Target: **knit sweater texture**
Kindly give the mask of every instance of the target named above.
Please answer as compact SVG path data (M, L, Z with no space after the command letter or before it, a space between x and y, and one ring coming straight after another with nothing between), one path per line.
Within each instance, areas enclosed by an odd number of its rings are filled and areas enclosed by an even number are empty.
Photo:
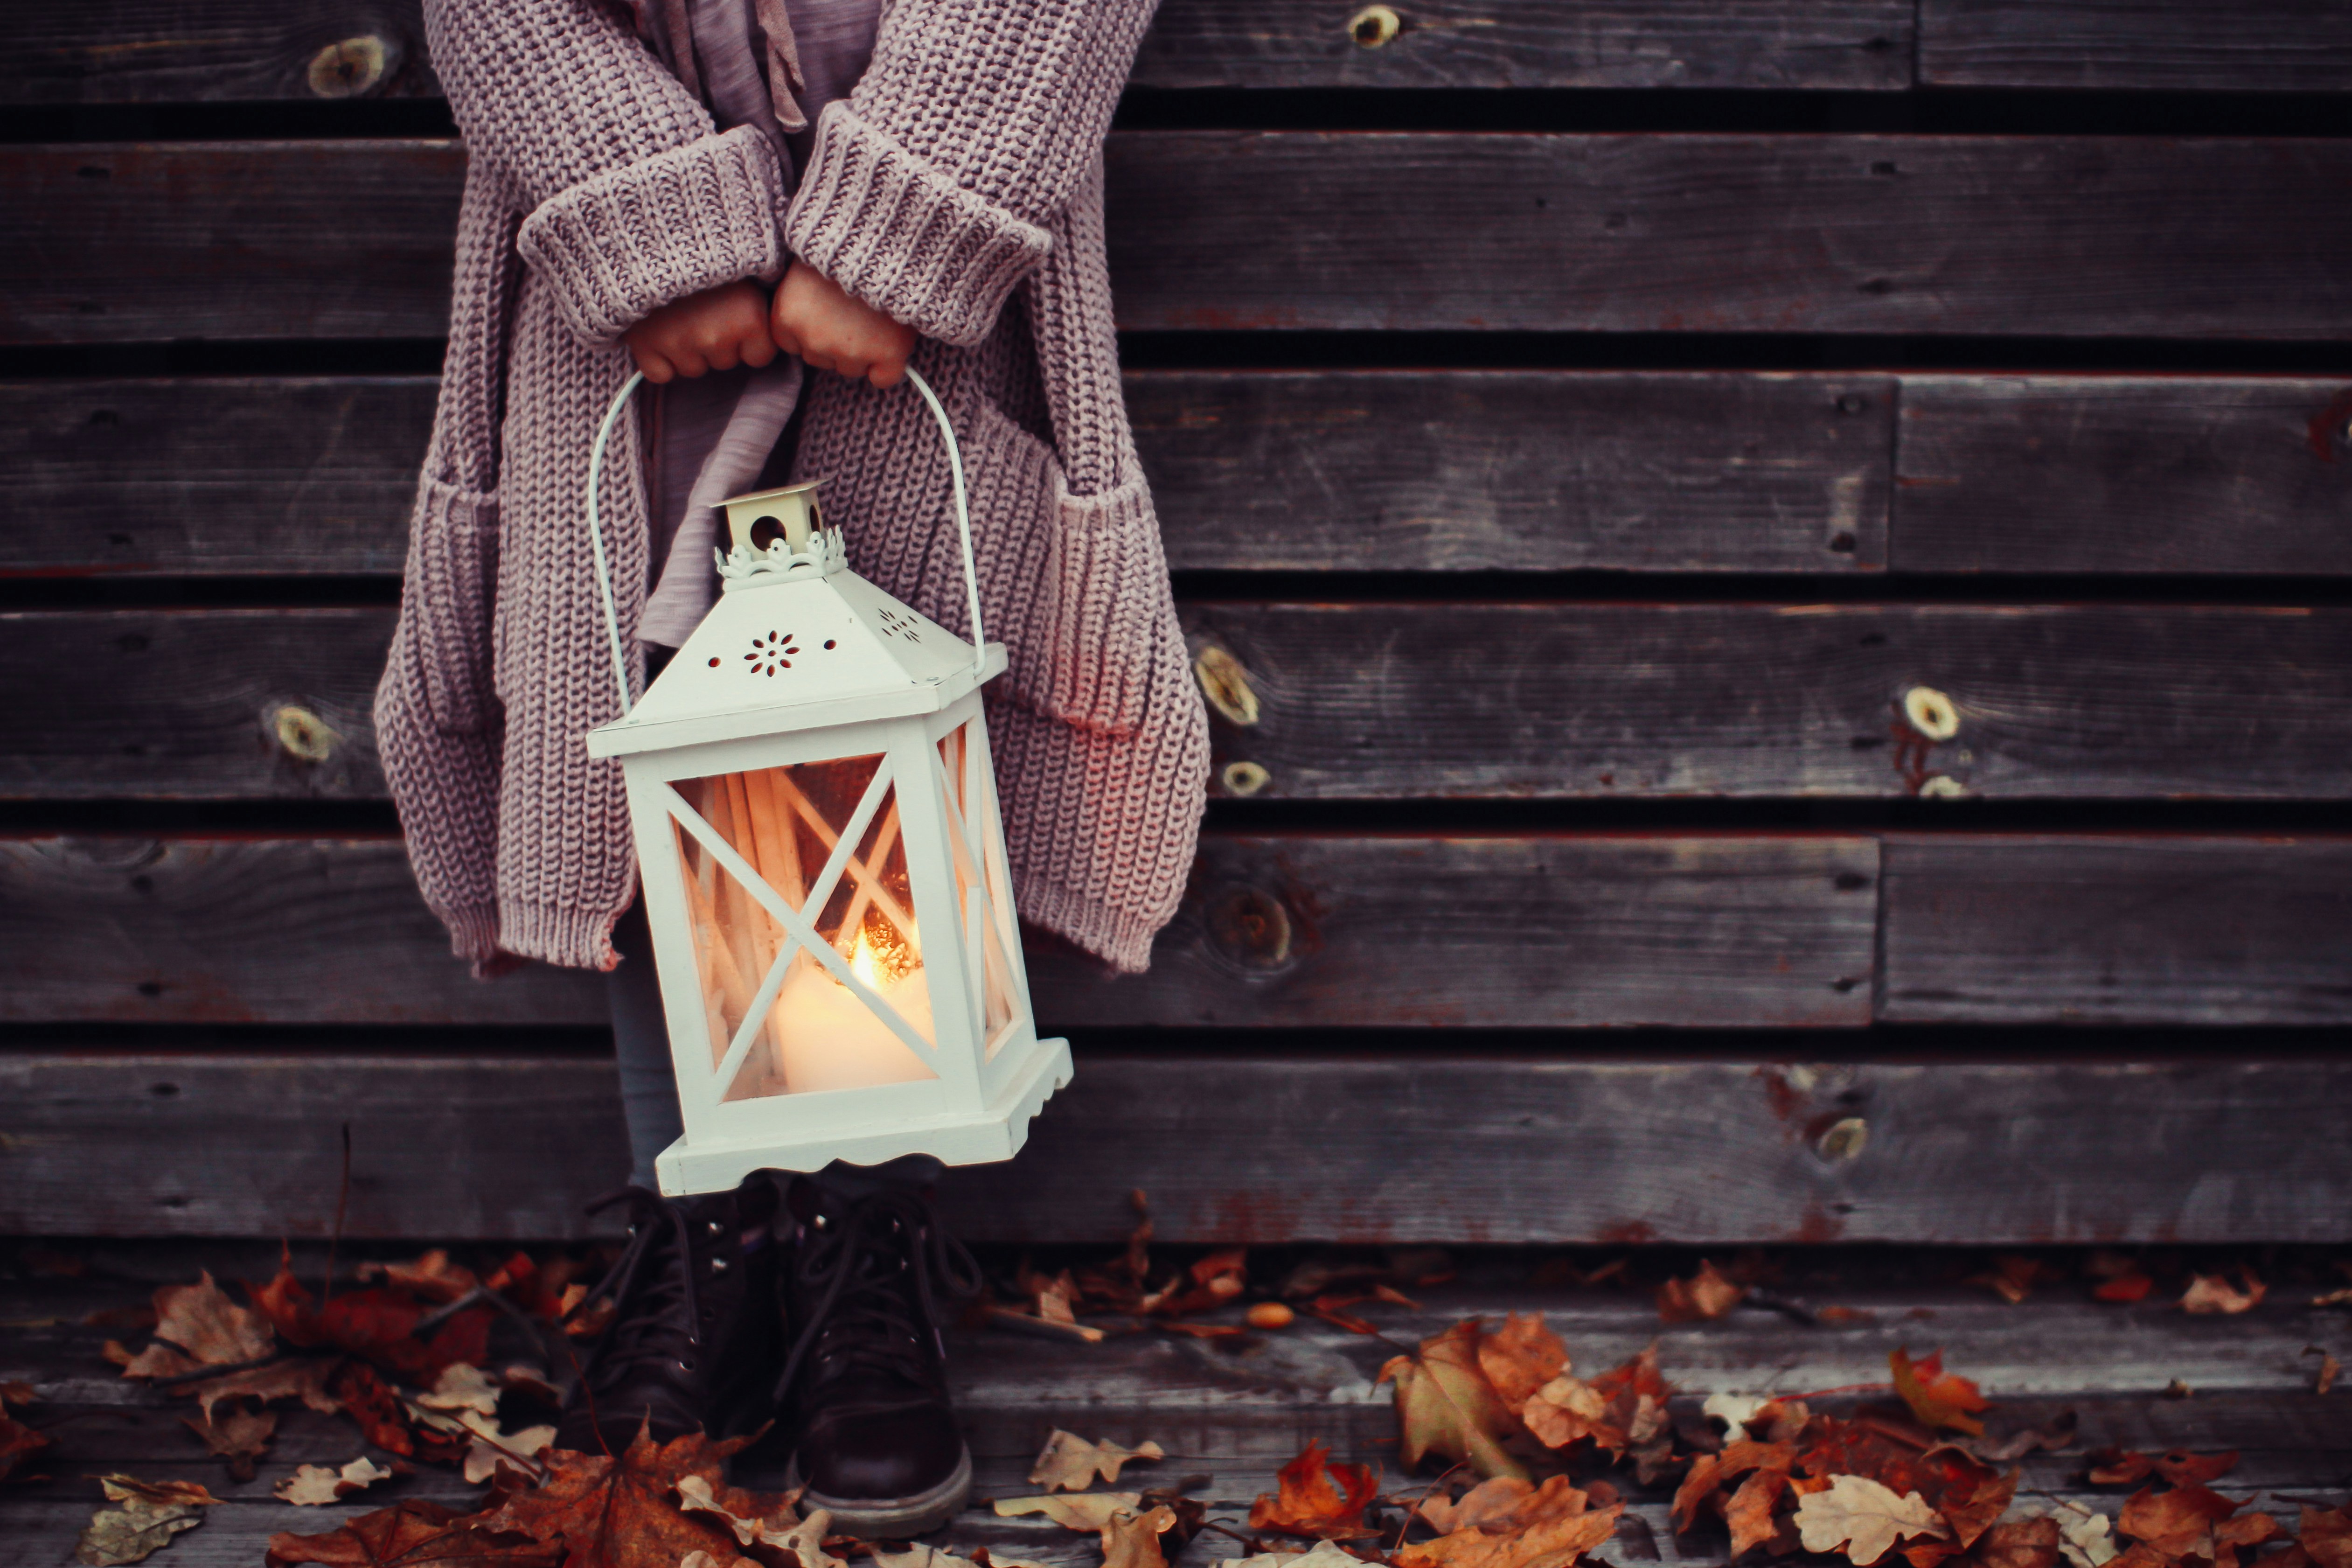
M582 501L595 424L632 368L621 334L659 305L739 278L774 281L793 256L922 335L914 362L946 401L962 442L986 625L1011 658L986 702L1018 910L1121 971L1139 972L1182 892L1206 789L1208 735L1120 391L1102 232L1101 139L1154 0L887 0L871 63L851 97L822 112L808 168L788 204L774 149L751 126L719 133L700 101L651 56L621 12L591 0L425 0L428 43L468 147L446 369L412 526L401 613L374 707L380 750L423 894L480 973L518 956L611 969L611 928L635 895L636 874L619 765L586 756L583 734L617 716ZM946 459L929 414L907 386L882 391L828 374L812 386L795 477L825 479L828 520L843 525L854 569L953 630L969 633ZM616 426L602 513L625 634L643 609L650 545L639 431Z

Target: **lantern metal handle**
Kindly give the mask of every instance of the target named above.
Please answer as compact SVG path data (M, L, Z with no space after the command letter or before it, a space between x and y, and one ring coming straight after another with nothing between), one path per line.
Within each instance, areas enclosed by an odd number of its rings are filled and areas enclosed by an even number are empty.
M610 433L645 375L634 370L614 397L597 431L593 447L586 487L586 510L610 654L624 716L633 705L623 642L618 626L616 604L601 531L598 500L604 458ZM950 460L962 562L966 577L975 674L985 669L986 651L964 476L959 447L950 417L928 382L909 364L903 373L927 404L941 431Z

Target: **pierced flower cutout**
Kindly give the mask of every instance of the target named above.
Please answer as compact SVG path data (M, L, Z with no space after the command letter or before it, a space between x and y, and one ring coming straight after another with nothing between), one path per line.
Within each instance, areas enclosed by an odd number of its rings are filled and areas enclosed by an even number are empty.
M743 655L751 673L772 677L778 669L791 668L790 657L801 652L794 641L794 634L780 634L772 630L764 638L754 636L751 651Z

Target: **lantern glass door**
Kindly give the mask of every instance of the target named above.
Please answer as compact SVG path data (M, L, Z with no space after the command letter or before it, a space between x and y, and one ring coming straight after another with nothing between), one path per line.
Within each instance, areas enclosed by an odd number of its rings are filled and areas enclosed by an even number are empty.
M723 1082L722 1101L932 1079L938 1076L925 1058L936 1041L919 929L914 916L897 786L884 756L877 754L674 780L677 797L693 818L674 813L683 880L716 1077Z
M973 721L966 721L937 743L950 849L956 878L956 893L967 955L966 973L978 978L977 1014L981 1020L985 1059L992 1060L1014 1032L1014 1024L1025 1016L1019 979L1006 954L1018 950L1017 935L1011 928L1012 903L992 800L992 784L983 747L975 736Z

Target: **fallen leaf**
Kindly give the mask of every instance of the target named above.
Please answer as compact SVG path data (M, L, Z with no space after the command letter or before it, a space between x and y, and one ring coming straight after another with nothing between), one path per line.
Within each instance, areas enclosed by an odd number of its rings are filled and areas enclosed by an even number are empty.
M918 1543L902 1552L888 1552L877 1546L872 1553L877 1568L979 1568L979 1564L971 1559L958 1556L927 1543ZM988 1559L992 1568L1007 1568L1008 1560L992 1556ZM695 1568L690 1559L680 1564L678 1568Z
M2017 1459L2038 1448L2056 1453L2073 1444L2079 1422L2076 1413L2067 1409L2040 1428L2024 1427L2002 1438L1979 1437L1963 1446L1979 1458L1990 1462L2006 1462Z
M2155 1283L2153 1278L2135 1268L2105 1280L2091 1291L2094 1299L2102 1302L2122 1304L2137 1303L2151 1293Z
M152 1482L120 1473L99 1478L106 1497L118 1501L138 1500L163 1505L214 1506L223 1502L201 1483L173 1480Z
M1478 1364L1479 1322L1470 1319L1421 1342L1416 1354L1393 1357L1383 1366L1376 1382L1394 1382L1402 1434L1402 1457L1408 1468L1417 1468L1432 1452L1458 1462L1467 1462L1481 1478L1507 1474L1526 1479L1527 1470L1500 1446L1517 1426Z
M2018 1305L2028 1298L2033 1286L2043 1279L2047 1270L2038 1259L2012 1254L1996 1257L1992 1269L1969 1279L1966 1283L1983 1286L2010 1304Z
M415 1396L412 1403L426 1409L444 1412L471 1411L485 1416L495 1416L501 1391L500 1384L477 1365L455 1363L441 1369L429 1391Z
M265 1405L290 1397L324 1415L342 1411L343 1404L329 1392L329 1385L341 1363L334 1359L289 1359L198 1383L187 1390L194 1398L201 1412L208 1420L220 1402L250 1399Z
M1176 1522L1174 1511L1163 1505L1139 1514L1117 1511L1102 1526L1099 1536L1105 1568L1168 1568L1160 1542L1160 1536Z
M1768 1397L1719 1393L1707 1396L1702 1406L1703 1416L1724 1422L1727 1437L1738 1437L1743 1434L1748 1422L1775 1402Z
M159 1504L133 1498L116 1509L98 1510L78 1539L75 1555L79 1562L95 1568L139 1563L168 1544L176 1534L196 1528L203 1521L202 1510L193 1506Z
M1369 1537L1377 1532L1363 1521L1364 1510L1378 1498L1378 1481L1367 1466L1328 1462L1326 1446L1316 1440L1277 1472L1277 1494L1261 1494L1253 1504L1249 1517L1249 1528L1332 1540Z
M2305 1355L2317 1354L2322 1358L2315 1378L2315 1393L2324 1395L2329 1393L2340 1373L2342 1367L2337 1358L2322 1346L2305 1346Z
M369 1443L403 1457L413 1457L416 1451L415 1441L404 1412L403 1404L377 1372L365 1362L354 1359L343 1362L329 1381L329 1390L341 1410L351 1415Z
M1308 1551L1274 1551L1240 1558L1222 1560L1213 1568L1363 1568L1361 1560L1355 1557L1333 1542L1319 1541ZM1004 1568L1004 1559L995 1559L997 1568Z
M2119 1531L2168 1556L2213 1556L2214 1524L2233 1515L2244 1503L2229 1500L2199 1483L2189 1483L2158 1494L2151 1488L2142 1489L2126 1501L2117 1522Z
M1901 1346L1889 1352L1895 1388L1916 1417L1930 1427L1958 1431L1973 1436L1982 1434L1984 1425L1974 1416L1990 1406L1973 1382L1942 1371L1940 1350L1914 1363Z
M1650 1448L1653 1456L1646 1459L1637 1451L1637 1468L1653 1468L1660 1462L1655 1441L1672 1438L1666 1425L1666 1403L1673 1390L1657 1370L1657 1348L1654 1342L1631 1361L1586 1383L1570 1376L1558 1377L1535 1394L1522 1412L1527 1428L1548 1447L1561 1447L1585 1437L1612 1454Z
M2352 1508L2317 1510L2305 1506L2300 1512L2298 1533L2302 1548L2319 1568L2352 1568Z
M1049 1495L996 1500L992 1507L998 1517L1015 1517L1039 1513L1069 1530L1098 1533L1114 1512L1123 1510L1132 1513L1140 1511L1140 1493L1090 1492L1075 1495Z
M1499 1331L1479 1335L1476 1356L1478 1366L1506 1409L1517 1415L1537 1391L1570 1369L1569 1358L1563 1341L1546 1328L1540 1312L1522 1317L1511 1312Z
M1678 1488L1673 1500L1670 1516L1674 1531L1678 1534L1689 1530L1696 1521L1699 1508L1717 1494L1722 1479L1719 1455L1701 1454L1695 1458Z
M1749 1549L1770 1541L1779 1531L1773 1514L1775 1505L1788 1487L1790 1478L1786 1470L1757 1469L1743 1483L1726 1504L1725 1518L1731 1533L1730 1557L1736 1559Z
M1164 1458L1164 1451L1156 1442L1147 1441L1132 1451L1109 1442L1093 1443L1066 1430L1054 1430L1027 1478L1032 1484L1044 1485L1047 1490L1079 1491L1097 1480L1117 1482L1122 1466L1135 1460L1155 1461Z
M1597 1389L1575 1377L1562 1374L1538 1389L1523 1405L1519 1413L1528 1431L1548 1447L1561 1447L1588 1437L1601 1447L1615 1450L1625 1447L1625 1434L1609 1422L1609 1402Z
M2096 1485L2131 1485L2156 1474L2173 1485L2203 1485L2221 1477L2234 1468L2240 1456L2236 1450L2200 1455L2179 1448L2154 1455L2109 1447L2089 1455L2088 1479Z
M1833 1326L1849 1326L1871 1323L1876 1321L1878 1314L1874 1310L1836 1304L1832 1304L1816 1309L1814 1316L1819 1322Z
M1688 1280L1670 1279L1657 1289L1656 1308L1662 1320L1670 1323L1718 1319L1731 1311L1746 1296L1748 1289L1724 1277L1710 1261L1703 1260L1696 1274Z
M398 1472L376 1466L363 1455L338 1469L306 1463L278 1483L273 1493L289 1503L303 1506L329 1505Z
M2051 1517L2036 1517L1991 1524L1971 1549L1968 1562L1975 1568L2055 1568L2062 1548L2062 1531L2058 1521Z
M459 1516L453 1509L428 1500L414 1499L352 1519L332 1531L310 1536L283 1531L270 1537L265 1560L268 1568L295 1568L301 1564L325 1564L331 1568L562 1568L566 1553L561 1545L546 1545L517 1533L484 1530L478 1515Z
M805 1534L804 1523L793 1507L791 1498L784 1494L758 1494L714 1482L707 1474L690 1473L678 1479L676 1489L681 1510L710 1516L730 1531L740 1547L765 1546L792 1549L796 1529ZM815 1545L822 1550L821 1535Z
M212 1454L226 1460L231 1478L241 1482L253 1479L258 1459L266 1453L277 1425L276 1414L267 1411L249 1411L234 1406L225 1415L208 1414L202 1417L183 1417L184 1424L195 1434Z
M2013 1469L2001 1476L1984 1470L1946 1487L1935 1500L1935 1507L1951 1531L1958 1546L1970 1549L2008 1511L2021 1479L2021 1471Z
M1538 1487L1515 1478L1496 1478L1473 1489L1456 1508L1456 1527L1434 1541L1403 1546L1393 1556L1398 1568L1565 1568L1612 1537L1622 1508L1588 1509L1589 1497L1564 1477L1554 1476Z
M480 1282L471 1271L451 1263L446 1250L436 1248L425 1253L411 1263L364 1261L358 1266L355 1275L363 1282L377 1279L413 1295L442 1304L457 1301L474 1290Z
M51 1446L51 1440L35 1429L16 1421L8 1415L5 1402L0 1402L0 1480L14 1473L16 1467L31 1455ZM29 1402L25 1396L18 1395L18 1404Z
M1843 1551L1858 1568L1870 1568L1904 1536L1946 1536L1948 1528L1916 1491L1898 1495L1881 1483L1861 1476L1845 1474L1833 1477L1827 1489L1802 1497L1794 1516L1805 1550L1817 1552Z
M2061 1538L2058 1548L2074 1568L2103 1568L2118 1554L2112 1534L2112 1522L2106 1515L2072 1503L2061 1503L2066 1517L2057 1519Z
M471 1485L492 1479L501 1463L508 1464L535 1480L541 1471L541 1456L551 1447L557 1429L552 1424L527 1427L512 1434L471 1432L463 1465L464 1479Z
M2232 1286L2221 1275L2196 1275L2179 1303L2181 1310L2191 1314L2238 1314L2256 1307L2266 1295L2267 1287L2248 1270L2241 1268L2239 1272L2243 1289Z
M195 1367L236 1364L260 1360L273 1354L277 1346L269 1324L258 1314L232 1301L205 1270L194 1285L164 1287L154 1292L155 1338L188 1356ZM126 1376L144 1375L126 1369Z
M723 1482L723 1461L745 1442L741 1438L716 1444L698 1431L657 1445L642 1425L636 1437L619 1458L551 1449L543 1483L532 1490L508 1494L499 1507L478 1517L483 1530L520 1533L544 1544L567 1543L572 1548L566 1568L635 1568L644 1563L677 1563L692 1551L732 1552L736 1544L732 1531L714 1517L681 1511L670 1500L680 1480L696 1474L717 1487Z

